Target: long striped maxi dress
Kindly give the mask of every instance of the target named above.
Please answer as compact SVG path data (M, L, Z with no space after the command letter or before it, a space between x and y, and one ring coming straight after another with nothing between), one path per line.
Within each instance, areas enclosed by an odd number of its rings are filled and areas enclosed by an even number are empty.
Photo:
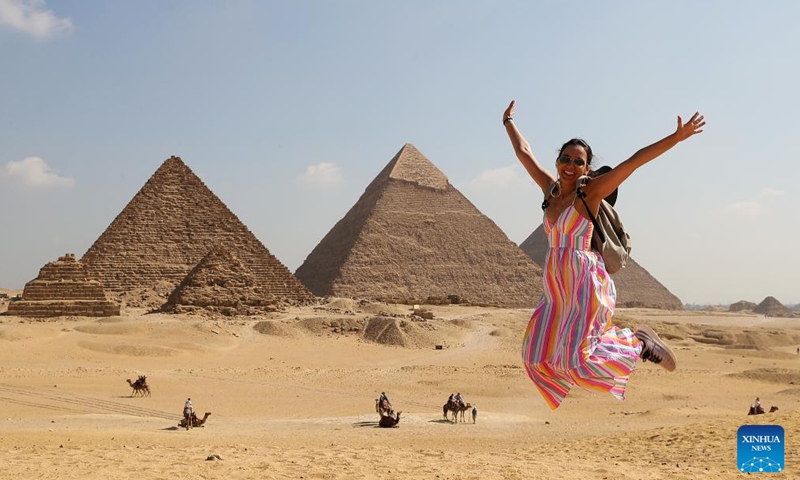
M611 324L616 300L616 289L600 255L590 248L593 224L579 213L571 204L552 225L545 215L544 228L550 246L543 275L544 295L532 315L525 334L522 354L526 371L550 407L555 410L567 395L573 384L594 392L609 392L619 400L624 400L625 388L643 346L630 329L622 329Z

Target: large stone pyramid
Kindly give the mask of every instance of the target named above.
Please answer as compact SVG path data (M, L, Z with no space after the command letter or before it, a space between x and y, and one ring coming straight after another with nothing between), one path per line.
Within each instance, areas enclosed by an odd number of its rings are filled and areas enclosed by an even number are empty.
M451 298L472 303L518 307L535 305L541 297L541 270L502 231L496 224L483 214L449 183L447 177L411 144L406 144L374 179L357 202L328 233L294 273L315 295L402 302L423 302L430 298Z
M638 308L654 308L670 310L683 310L684 306L680 299L672 293L651 275L632 258L629 258L625 268L616 273L612 276L617 290L617 307ZM519 246L539 267L544 267L546 256L549 246L542 224Z
M8 314L25 317L83 316L91 317L120 316L120 306L106 298L102 285L97 280L89 280L84 265L71 254L67 254L41 268L38 277L25 285L21 300L9 303Z
M121 294L135 290L153 288L165 281L177 286L213 247L224 247L236 252L241 261L255 277L257 284L270 294L287 301L309 301L315 298L285 266L272 255L267 249L206 185L179 158L173 156L166 160L90 248L82 259L91 278L99 279L108 293Z

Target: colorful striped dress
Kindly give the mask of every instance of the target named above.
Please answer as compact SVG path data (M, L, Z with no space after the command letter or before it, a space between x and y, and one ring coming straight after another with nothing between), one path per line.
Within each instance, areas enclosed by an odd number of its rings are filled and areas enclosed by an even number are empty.
M522 355L527 373L551 408L556 410L574 384L594 392L609 392L618 399L623 400L628 379L643 347L631 330L614 327L611 322L616 300L615 285L606 270L601 256L590 248L593 224L579 213L571 204L552 225L545 215L544 228L550 244L543 275L544 295L532 315L525 334Z

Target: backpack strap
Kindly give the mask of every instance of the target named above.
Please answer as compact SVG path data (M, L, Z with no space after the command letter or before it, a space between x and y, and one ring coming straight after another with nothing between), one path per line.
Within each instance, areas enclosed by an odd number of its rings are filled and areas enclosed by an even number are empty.
M591 211L585 199L586 194L582 190L581 186L586 184L585 180L583 183L579 182L577 189L577 196L581 199L592 222L596 231L600 237L602 243L605 243L606 239L604 231Z

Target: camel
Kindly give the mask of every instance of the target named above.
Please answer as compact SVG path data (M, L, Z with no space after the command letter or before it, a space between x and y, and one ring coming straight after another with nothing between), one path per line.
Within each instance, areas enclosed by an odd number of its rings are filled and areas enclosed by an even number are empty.
M132 387L131 397L134 397L138 395L143 396L147 396L149 397L151 393L148 385L146 381L146 376L140 375L135 382L132 382L131 379L126 379L127 383Z
M460 414L460 421L466 423L465 416L465 412L470 411L471 411L472 407L473 406L469 403L463 404L459 405L458 406L458 412L456 413Z
M453 400L448 400L442 407L442 412L445 420L449 420L447 417L447 412L453 412L453 423L458 422L458 415L460 412L462 423L464 420L464 413L467 409L471 409L472 405L469 404L459 403Z
M453 412L453 421L456 421L457 417L457 408L454 401L448 401L447 403L443 405L443 416L445 420L449 420L448 416L448 412L451 411Z
M190 427L194 428L197 427L203 427L207 419L211 414L211 412L205 412L205 413L202 419L198 418L195 413L191 413L191 423ZM181 419L178 425L179 427L188 429L185 419Z
M395 416L390 415L392 414L386 415L382 414L379 422L379 426L385 428L393 428L398 426L400 420L400 416L402 412L397 412Z
M756 408L756 406L751 406L749 410L748 415L756 415L763 414L767 413L759 404ZM768 413L774 413L775 412L779 410L779 407L772 405Z
M452 412L453 417L452 420L454 423L458 423L459 413L462 422L465 422L465 413L467 410L471 410L472 407L470 403L460 403L453 401L447 401L449 402L443 405L443 413L444 419L448 420L448 412Z

